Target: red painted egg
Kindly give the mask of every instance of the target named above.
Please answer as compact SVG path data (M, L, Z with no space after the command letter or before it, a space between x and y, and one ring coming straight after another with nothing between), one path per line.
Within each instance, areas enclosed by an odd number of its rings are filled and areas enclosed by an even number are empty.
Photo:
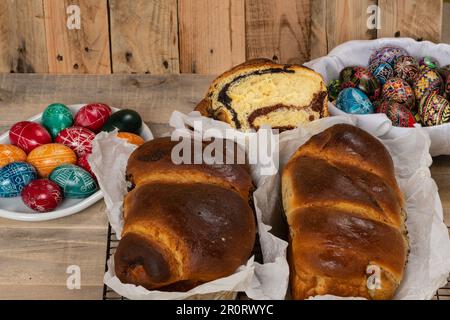
M96 103L94 104L89 104L81 108L77 113L75 117L75 126L78 126L86 128L94 132L99 132L102 128L112 113L111 109L108 105L100 103Z
M79 157L83 156L83 155L92 153L92 142L96 135L90 130L86 128L80 127L71 127L63 130L59 133L55 140L56 143L62 144L72 149L77 155Z
M57 184L47 179L38 179L40 180L35 180L30 183L22 189L21 195L23 202L30 208L35 211L42 213L52 211L61 203L63 198L61 189Z
M9 132L9 137L11 144L18 146L28 154L34 149L38 147L52 142L52 138L48 132L44 127L37 123L28 121L19 122L12 126Z
M376 113L384 113L391 121L394 126L399 127L413 127L416 122L415 117L411 111L405 106L396 102L384 101L379 104L376 110Z
M78 160L76 164L80 167L87 171L92 177L96 179L96 177L94 173L92 171L90 165L88 161L90 154L86 154L78 158Z

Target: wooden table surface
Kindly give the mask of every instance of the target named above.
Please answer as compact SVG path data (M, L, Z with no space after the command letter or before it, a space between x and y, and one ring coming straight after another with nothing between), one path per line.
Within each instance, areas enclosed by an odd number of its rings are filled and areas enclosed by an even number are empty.
M66 218L45 222L31 223L0 219L0 299L102 299L102 294L107 238L107 222L104 203L101 201L83 212ZM214 76L184 75L154 76L150 75L71 76L59 76L28 74L0 74L0 133L4 132L15 122L28 118L44 110L49 103L59 102L70 104L100 101L119 108L131 108L137 110L149 125L154 134L158 136L169 131L167 123L172 111L190 112L204 94ZM439 191L443 204L446 224L450 226L450 156L435 158L432 168L432 175L439 187ZM81 289L68 290L66 283L68 277L67 268L72 265L80 266L81 273Z

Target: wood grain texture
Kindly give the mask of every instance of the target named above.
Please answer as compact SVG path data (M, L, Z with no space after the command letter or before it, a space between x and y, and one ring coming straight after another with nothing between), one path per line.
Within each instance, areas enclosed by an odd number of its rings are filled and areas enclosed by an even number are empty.
M246 0L246 55L247 59L260 58L268 58L280 63L293 63L302 64L310 59L310 48L311 18L310 10L311 0L286 0L282 1L262 0Z
M43 7L42 0L4 0L0 2L0 72L35 73L33 72L48 73L47 52L45 34L44 12Z
M222 73L233 66L244 62L246 58L245 49L245 9L244 0L183 0L178 2L179 30L180 54L180 69L182 73L215 74Z
M429 40L435 42L440 42L442 30L443 0L379 0L378 2L381 12L381 28L378 32L378 37L392 37L396 36L403 37L411 37L417 39Z
M177 0L168 0L162 1L136 0L132 1L124 0L110 0L111 34L113 73L149 73L154 74L179 73L178 36Z
M111 74L109 33L107 0L43 0L46 23L45 27L48 52L49 73L68 74ZM67 22L70 15L66 12L69 5L75 5L79 6L81 15L81 29L68 29Z
M377 36L377 29L368 29L367 22L370 15L367 13L369 6L377 4L377 0L314 0L311 13L312 15L311 48L312 57L315 58L323 55L325 51L329 52L338 45L350 40L357 40L375 39Z

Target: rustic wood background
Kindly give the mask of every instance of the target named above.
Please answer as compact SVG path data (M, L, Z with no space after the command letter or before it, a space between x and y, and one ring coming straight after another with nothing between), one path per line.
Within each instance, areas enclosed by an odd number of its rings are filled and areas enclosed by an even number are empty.
M234 65L255 57L266 57L284 63L302 63L313 58L324 55L337 45L350 39L374 39L378 37L404 36L440 42L442 34L443 0L226 0L1 0L0 5L0 72L68 74L144 73L151 74L184 73L217 74ZM70 5L78 5L81 10L81 30L69 30L66 25L69 15L66 8ZM370 5L378 5L381 11L381 30L368 30L367 21L370 15L367 11Z

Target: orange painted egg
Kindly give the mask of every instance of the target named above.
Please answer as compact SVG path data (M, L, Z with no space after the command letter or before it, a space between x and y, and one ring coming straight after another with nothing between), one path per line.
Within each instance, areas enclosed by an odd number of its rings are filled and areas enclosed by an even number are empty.
M16 146L12 145L1 144L0 147L0 168L1 168L12 162L22 162L26 161L27 157L26 153L20 148Z
M125 140L131 144L133 144L139 146L143 144L145 142L143 138L138 135L132 133L126 132L119 132L117 135L117 137Z
M28 156L27 161L34 166L37 170L39 176L45 178L57 167L64 164L75 164L77 160L76 154L68 147L61 144L47 144L34 149Z

